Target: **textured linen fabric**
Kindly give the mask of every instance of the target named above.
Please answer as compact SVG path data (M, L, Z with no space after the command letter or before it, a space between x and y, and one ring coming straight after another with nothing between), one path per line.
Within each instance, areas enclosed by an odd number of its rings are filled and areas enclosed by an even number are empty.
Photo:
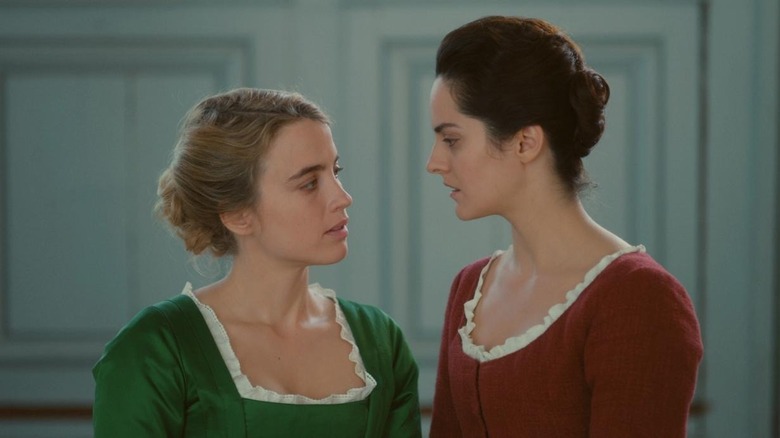
M491 259L481 259L465 267L454 279L445 317L432 417L431 438L527 437L562 438L592 437L683 438L686 433L687 416L703 351L699 327L691 301L681 284L648 255L640 251L615 257L581 292L578 297L542 334L519 350L492 360L480 361L464 353L463 340L459 332L466 322L463 304L472 299L484 268Z
M206 437L421 437L417 382L418 368L400 330L390 318L377 308L339 299L339 304L349 324L367 371L374 377L377 385L367 399L340 404L306 405L273 403L242 399L199 309L189 297L181 295L144 309L107 345L104 354L93 369L96 385L93 421L96 438L179 437L195 438Z

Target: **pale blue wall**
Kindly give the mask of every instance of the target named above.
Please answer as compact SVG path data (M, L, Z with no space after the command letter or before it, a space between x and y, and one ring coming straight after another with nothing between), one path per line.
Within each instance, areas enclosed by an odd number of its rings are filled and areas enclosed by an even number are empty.
M770 437L777 417L778 291L778 76L780 9L776 0L637 0L464 2L351 0L144 2L47 0L34 2L0 0L0 405L90 405L92 390L89 368L112 333L142 306L177 292L185 280L205 282L188 263L180 244L151 218L156 175L165 164L183 112L202 95L241 85L298 89L322 104L335 120L334 133L347 168L342 178L354 196L351 255L342 265L314 270L316 279L349 297L381 305L400 321L421 361L423 402L430 402L438 335L449 279L460 265L507 243L507 232L490 221L464 224L453 218L439 185L421 169L430 139L426 110L432 53L442 35L457 24L487 13L538 15L562 25L581 41L589 59L614 85L606 136L587 164L602 188L587 204L596 217L631 240L644 244L687 285L700 316L706 348L696 399L708 407L707 415L692 422L692 437ZM0 421L0 436L90 436L89 425L82 421ZM467 233L472 240L452 242L446 236Z

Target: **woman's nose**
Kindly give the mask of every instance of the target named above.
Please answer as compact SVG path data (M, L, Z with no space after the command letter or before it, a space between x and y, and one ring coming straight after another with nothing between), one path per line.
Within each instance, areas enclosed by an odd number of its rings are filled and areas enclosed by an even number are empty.
M444 172L446 168L445 165L446 165L445 161L441 155L441 148L439 144L434 144L432 148L431 152L426 165L426 170L430 173L435 174L439 174Z
M348 207L353 203L353 199L349 193L345 189L342 184L340 180L336 179L336 191L334 199L333 204L336 209L344 209Z

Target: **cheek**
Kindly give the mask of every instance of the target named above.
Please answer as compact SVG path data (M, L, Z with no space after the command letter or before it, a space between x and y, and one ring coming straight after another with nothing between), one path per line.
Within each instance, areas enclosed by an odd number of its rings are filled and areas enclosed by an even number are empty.
M308 225L311 221L311 215L308 215L300 209L290 203L286 204L281 204L279 208L269 217L270 221L276 229L285 230L293 232L305 233L309 227Z
M321 212L317 200L313 197L304 198L298 197L294 199L281 200L279 206L278 214L274 216L278 227L291 235L293 239L320 233L321 223Z
M300 202L292 195L278 194L267 194L262 200L259 211L262 227L267 230L273 230L282 231L293 227L298 226L299 222L305 219L305 215L301 214Z
M489 173L483 172L484 168L475 160L471 161L464 159L453 165L453 171L457 173L462 180L465 180L473 186L483 186L486 178L490 176Z

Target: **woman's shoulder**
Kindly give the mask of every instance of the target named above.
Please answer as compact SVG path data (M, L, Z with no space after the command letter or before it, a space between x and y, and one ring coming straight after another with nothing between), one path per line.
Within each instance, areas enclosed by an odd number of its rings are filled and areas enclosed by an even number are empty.
M621 255L611 262L607 268L603 271L601 276L606 282L614 283L652 286L656 289L662 288L681 289L685 289L674 275L669 272L666 268L645 251L637 251Z
M185 295L180 295L148 306L142 309L122 327L106 346L107 351L150 343L175 342L175 326L190 308L194 308L194 304Z
M179 403L186 384L182 342L187 339L176 331L171 322L176 319L170 317L170 307L176 305L168 300L141 309L117 334L105 347L103 353L91 370L96 383L96 393L102 394L96 399L101 402L102 410L110 410L114 404L123 405L127 400L175 399ZM121 415L146 415L138 412L131 413L132 407ZM108 417L103 413L103 422Z
M165 329L168 325L168 319L163 311L160 307L165 302L161 302L146 307L142 309L133 316L120 330L114 338L115 341L121 339L129 337L135 337L160 331Z
M458 274L461 276L477 276L481 273L484 268L492 259L496 257L496 253L495 255L482 257L473 261L462 267Z
M577 301L571 310L570 321L585 321L591 325L587 332L596 339L599 335L613 340L618 332L630 342L647 349L653 342L670 352L677 347L697 361L701 357L702 345L699 325L694 304L683 284L659 262L645 252L639 251L619 256L599 275Z
M177 320L190 313L198 311L196 304L191 298L184 294L180 294L173 297L157 302L142 309L127 325L141 328L152 327L169 326L176 323Z
M660 263L644 251L637 251L620 256L611 262L593 281L581 298L583 304L587 307L596 307L614 314L621 314L632 317L640 313L646 313L674 315L685 315L695 318L695 310L691 299L684 285Z
M344 313L346 318L352 323L353 321L373 325L395 325L395 321L383 310L377 306L342 298L338 298L339 305Z

